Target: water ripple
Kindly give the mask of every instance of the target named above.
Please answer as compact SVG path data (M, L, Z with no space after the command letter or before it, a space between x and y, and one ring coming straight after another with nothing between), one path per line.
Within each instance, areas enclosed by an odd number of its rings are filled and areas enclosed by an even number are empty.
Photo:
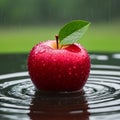
M100 65L92 65L92 66L89 78L86 84L82 93L78 91L71 93L64 93L66 94L61 93L57 96L52 94L52 97L49 93L47 95L42 92L37 95L36 97L36 90L29 77L28 72L22 72L0 75L0 117L3 118L8 118L12 120L17 120L19 115L22 114L24 119L35 119L35 115L33 118L33 113L38 115L38 112L43 118L43 114L48 115L55 113L56 115L60 114L61 115L63 111L64 116L65 115L69 113L69 115L78 115L85 116L82 120L86 120L85 118L88 118L92 120L98 120L103 118L107 120L113 119L117 120L120 116L119 114L120 110L120 66ZM50 110L52 106L52 113ZM14 117L10 116L12 115L16 115Z

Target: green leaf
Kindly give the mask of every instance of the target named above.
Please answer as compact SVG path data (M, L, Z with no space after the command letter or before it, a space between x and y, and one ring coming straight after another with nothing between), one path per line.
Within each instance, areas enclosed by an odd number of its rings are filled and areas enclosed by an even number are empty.
M60 43L61 45L72 44L79 41L80 39L84 34L87 30L90 24L89 22L81 20L75 20L71 22L70 22L63 27L59 32L59 37Z

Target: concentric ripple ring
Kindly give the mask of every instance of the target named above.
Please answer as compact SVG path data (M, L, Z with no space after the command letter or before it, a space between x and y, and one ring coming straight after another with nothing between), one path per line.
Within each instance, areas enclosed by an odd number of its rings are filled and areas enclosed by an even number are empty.
M87 110L90 114L90 118L94 120L94 119L98 120L104 118L111 120L109 119L115 119L120 117L119 112L120 114L120 66L104 65L92 65L90 75L86 84L84 88L84 96L87 102L88 106ZM24 72L20 72L1 75L0 76L0 113L3 118L7 118L16 119L10 115L15 115L19 116L21 114L26 117L27 115L30 111L31 102L35 95L36 90L32 82L31 81L27 71ZM76 110L70 111L70 115L71 114L79 113L79 109Z

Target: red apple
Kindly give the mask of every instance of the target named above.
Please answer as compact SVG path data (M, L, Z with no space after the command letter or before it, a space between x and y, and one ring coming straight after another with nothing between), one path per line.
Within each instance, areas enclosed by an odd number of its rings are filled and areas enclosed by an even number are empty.
M89 55L85 49L79 44L75 43L70 45L62 46L58 45L55 40L47 40L49 41L42 42L34 46L29 55L28 60L28 70L32 81L35 85L37 89L41 90L50 91L70 91L81 90L85 84L89 75L90 69L90 59Z

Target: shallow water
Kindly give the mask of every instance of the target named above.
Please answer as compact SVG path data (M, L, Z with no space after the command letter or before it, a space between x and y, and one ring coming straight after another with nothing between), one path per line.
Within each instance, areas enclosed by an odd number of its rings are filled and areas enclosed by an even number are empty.
M16 120L20 119L25 120L38 120L36 119L51 120L55 119L62 120L71 120L75 119L86 120L102 120L100 119L109 120L119 120L120 114L120 58L120 54L118 53L114 54L90 53L92 65L90 75L88 80L83 90L84 91L79 91L68 93L67 92L63 93L56 93L37 91L31 81L29 77L28 73L26 69L26 60L27 56L26 54L0 55L0 67L1 65L0 74L0 119L7 120Z

